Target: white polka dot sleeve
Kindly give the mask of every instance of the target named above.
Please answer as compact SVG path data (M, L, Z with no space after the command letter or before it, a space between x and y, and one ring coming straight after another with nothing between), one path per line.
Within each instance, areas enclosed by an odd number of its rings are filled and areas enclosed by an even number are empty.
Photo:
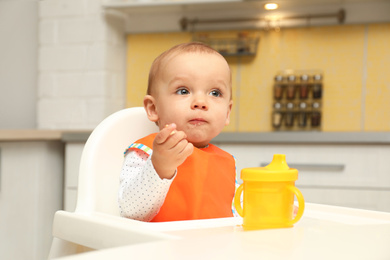
M142 151L134 149L129 151L126 155L120 176L120 184L118 200L121 216L137 220L146 221L151 221L156 215L163 204L167 193L174 178L170 179L161 179L156 172L151 161L151 156L150 156Z

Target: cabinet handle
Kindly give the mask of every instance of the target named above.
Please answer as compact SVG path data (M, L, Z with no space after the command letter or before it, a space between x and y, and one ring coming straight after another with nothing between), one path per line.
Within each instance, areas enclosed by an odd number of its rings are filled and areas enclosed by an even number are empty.
M292 163L288 163L288 166L291 168L295 168L301 171L343 171L345 167L345 165L343 164L308 164ZM261 163L261 167L263 167L269 164L270 163Z

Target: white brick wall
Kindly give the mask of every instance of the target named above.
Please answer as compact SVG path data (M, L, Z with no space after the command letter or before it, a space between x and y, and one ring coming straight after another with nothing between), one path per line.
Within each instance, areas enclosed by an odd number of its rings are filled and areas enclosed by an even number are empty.
M108 115L123 108L125 103L125 33L124 29L125 17L118 13L109 13L102 9L99 0L44 0L39 2L39 42L38 65L38 89L37 128L62 129L92 129Z

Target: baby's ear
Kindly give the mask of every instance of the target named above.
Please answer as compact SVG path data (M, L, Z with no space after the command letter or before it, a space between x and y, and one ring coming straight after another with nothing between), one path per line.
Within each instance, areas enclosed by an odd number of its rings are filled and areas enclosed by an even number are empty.
M230 116L233 104L233 102L234 101L230 100L228 107L227 115L225 123L226 126L229 125L230 121Z
M144 107L145 109L149 120L153 122L157 122L159 118L158 115L157 111L154 97L153 97L150 95L146 95L144 98Z

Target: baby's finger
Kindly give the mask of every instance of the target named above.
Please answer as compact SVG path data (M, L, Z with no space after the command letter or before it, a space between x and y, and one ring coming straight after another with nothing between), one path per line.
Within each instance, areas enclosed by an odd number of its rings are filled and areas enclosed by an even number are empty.
M165 143L167 148L171 149L175 149L175 148L178 144L184 140L186 141L186 134L182 131L173 130L167 139L166 143Z
M176 132L176 126L173 122L172 124L167 125L156 135L155 140L156 144L162 144L167 141L168 137Z
M173 152L177 153L178 154L182 153L185 148L188 144L188 143L187 139L184 138L180 140L171 148ZM180 133L180 132L178 132L176 137L181 134ZM173 140L173 137L172 138Z
M192 154L194 147L192 143L187 143L187 144L184 148L181 153L183 157L184 156L186 158Z
M193 150L193 144L188 142L186 139L182 139L172 150L172 151L175 154L178 161L179 165L183 163L186 159L186 158L192 154Z

